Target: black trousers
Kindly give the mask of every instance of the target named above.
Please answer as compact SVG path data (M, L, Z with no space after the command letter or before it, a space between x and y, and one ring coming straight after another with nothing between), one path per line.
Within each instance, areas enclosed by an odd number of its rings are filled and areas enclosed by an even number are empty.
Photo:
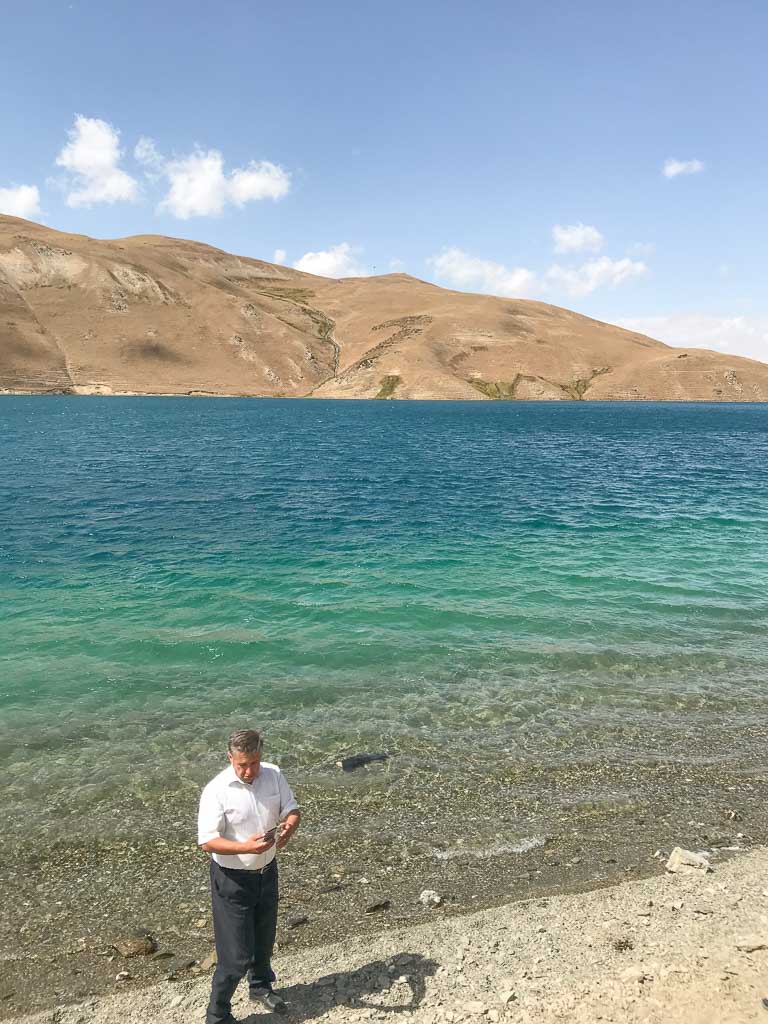
M222 867L212 860L210 869L213 918L217 963L212 982L212 989L205 1024L222 1024L231 1018L231 999L241 979L248 974L249 988L256 993L269 989L275 978L270 962L276 934L278 895L278 876L277 863L275 859L264 874Z

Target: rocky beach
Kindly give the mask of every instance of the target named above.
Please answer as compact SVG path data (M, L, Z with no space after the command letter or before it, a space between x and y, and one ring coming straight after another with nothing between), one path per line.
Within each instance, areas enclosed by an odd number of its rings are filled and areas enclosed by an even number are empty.
M394 760L364 768L350 779L338 769L338 786L308 785L301 788L306 824L280 860L282 894L278 935L280 956L296 964L318 962L328 944L344 939L349 949L389 949L392 934L443 937L445 928L472 935L467 916L483 908L516 922L516 907L535 908L541 904L571 906L566 895L581 892L584 907L613 905L603 890L634 880L650 887L661 884L667 856L676 845L708 852L716 871L708 878L716 887L728 860L738 853L750 864L750 850L768 842L766 786L759 764L694 768L683 774L678 766L658 764L634 767L608 762L564 770L530 765L516 774L517 798L510 800L511 784L466 772L463 791L393 767ZM82 835L79 842L55 840L35 856L12 844L2 854L0 900L5 907L0 934L0 1013L7 1018L82 1002L158 986L186 991L206 969L213 947L206 856L195 849L191 826L196 805L189 798L186 816L151 835L127 814L124 827L111 838ZM138 936L148 936L139 955L125 956ZM479 809L473 795L485 784L486 804ZM431 812L414 800L414 792L430 799ZM424 891L437 893L439 905L422 898ZM573 800L588 787L592 800Z
M763 846L737 856L722 853L702 860L684 854L674 873L660 865L657 875L575 895L538 896L472 914L453 915L447 902L426 895L421 901L422 923L408 926L398 917L369 934L296 950L282 944L276 959L280 987L289 1004L289 1021L325 1020L334 1024L393 1019L423 1024L466 1022L634 1022L651 1024L733 1024L763 1019L762 997L768 989L768 852ZM152 943L137 942L104 950L113 982L104 994L26 1016L12 1015L22 1024L132 1024L149 1020L178 1024L203 1020L213 957L184 968L166 959L154 984L142 983L137 965L158 957ZM243 985L233 1007L239 1021L250 1017L251 1011Z

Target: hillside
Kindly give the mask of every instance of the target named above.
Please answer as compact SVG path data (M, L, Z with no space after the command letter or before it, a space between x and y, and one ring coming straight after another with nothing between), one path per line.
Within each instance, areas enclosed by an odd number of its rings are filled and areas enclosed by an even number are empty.
M603 399L768 401L768 365L703 349L682 349L543 303L453 292L402 274L333 280L230 254L201 243L158 236L140 236L107 241L58 232L21 219L0 215L0 391L90 394L186 394L345 398L476 399Z

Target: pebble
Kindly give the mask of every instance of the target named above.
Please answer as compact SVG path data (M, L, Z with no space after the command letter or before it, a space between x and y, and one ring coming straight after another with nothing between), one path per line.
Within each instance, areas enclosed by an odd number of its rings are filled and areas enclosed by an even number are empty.
M667 871L674 873L701 875L708 873L712 870L707 857L700 853L696 853L679 847L675 847L665 865Z
M758 937L746 939L736 943L736 949L740 951L749 953L768 949L768 942L765 940Z
M471 1000L462 1004L462 1008L466 1013L478 1015L479 1014L485 1014L487 1007L483 1002L476 1000Z
M427 907L438 907L443 903L442 898L436 891L429 889L425 889L420 894L418 898L423 905Z
M389 909L391 902L389 899L382 899L369 904L365 907L365 913L369 914L382 911Z
M171 1009L178 1007L183 1001L183 997L180 993L179 995L174 996L169 1005Z
M115 949L125 958L143 955L150 955L156 952L157 945L153 937L147 932L141 931L125 938L119 939L113 944Z
M644 983L648 978L644 969L638 965L634 965L621 972L620 977L623 982L629 984L635 983L640 984Z

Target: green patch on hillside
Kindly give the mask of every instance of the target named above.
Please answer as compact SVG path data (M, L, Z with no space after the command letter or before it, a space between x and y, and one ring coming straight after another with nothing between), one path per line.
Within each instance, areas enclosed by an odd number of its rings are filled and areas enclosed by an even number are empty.
M572 400L580 401L584 399L584 395L596 378L610 372L611 367L594 368L589 376L584 378L578 378L567 384L557 384Z
M396 375L389 375L382 378L380 390L375 397L377 399L387 399L391 398L401 382L401 378Z
M512 382L500 381L489 382L477 379L471 379L467 382L487 397L494 400L513 400L515 396L515 392L519 378L519 374Z

